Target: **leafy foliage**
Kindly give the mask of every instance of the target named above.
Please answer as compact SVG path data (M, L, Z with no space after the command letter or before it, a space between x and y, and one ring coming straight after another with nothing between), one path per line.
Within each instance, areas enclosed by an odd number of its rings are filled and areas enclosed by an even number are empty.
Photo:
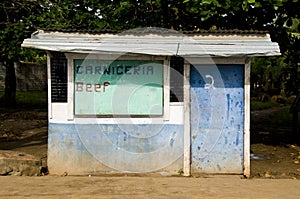
M34 29L31 23L26 19L30 16L39 13L39 7L34 1L26 0L2 0L0 3L0 47L1 45L0 54L0 60L5 61L9 60L18 61L20 57L22 49L20 47L22 41L30 35Z
M31 50L25 50L20 48L21 42L37 29L81 29L90 30L109 29L122 30L150 26L167 28L177 30L186 30L209 29L213 30L234 29L240 29L244 30L248 29L265 30L269 31L273 40L279 43L283 55L281 58L255 59L253 63L253 72L252 77L254 84L266 86L260 92L283 92L291 94L300 89L299 74L300 51L299 34L299 15L300 5L298 0L185 0L181 1L171 0L1 0L0 5L0 60L5 62L23 60L33 60L42 59L43 55Z

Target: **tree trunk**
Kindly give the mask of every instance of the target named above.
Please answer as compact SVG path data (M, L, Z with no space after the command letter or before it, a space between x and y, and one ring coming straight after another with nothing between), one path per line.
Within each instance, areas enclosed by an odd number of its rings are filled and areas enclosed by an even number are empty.
M15 107L16 105L16 78L14 65L14 61L10 60L5 63L6 68L5 85L5 92L4 96L5 104L7 107Z

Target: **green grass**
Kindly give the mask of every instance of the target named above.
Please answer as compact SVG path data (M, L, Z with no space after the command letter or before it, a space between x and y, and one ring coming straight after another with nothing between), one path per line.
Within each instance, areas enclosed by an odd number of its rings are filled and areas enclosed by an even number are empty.
M292 113L290 111L290 104L286 105L281 108L279 108L273 112L266 118L264 118L265 122L276 125L280 126L284 126L291 125L293 117ZM277 107L279 107L279 104L273 101L261 102L252 100L250 105L251 107L251 111L262 110L269 109ZM299 114L299 120L300 118L300 112Z
M273 101L262 102L258 101L251 101L250 106L251 111L260 110L268 109L274 107L278 106L278 103L277 103Z
M284 108L277 110L279 111L276 111L272 114L271 114L269 118L272 124L273 123L275 125L281 126L282 125L287 125L291 124L292 120L292 113L290 113L290 106L285 106L287 107L282 107Z
M36 92L31 91L29 92L17 92L16 94L16 98L17 104L33 104L40 105L47 104L47 92L43 91L34 91Z
M47 108L47 92L45 91L31 91L23 92L20 91L16 92L16 99L17 107L15 108ZM0 108L1 107L5 107L3 100L1 100ZM0 96L4 96L4 92L0 92Z

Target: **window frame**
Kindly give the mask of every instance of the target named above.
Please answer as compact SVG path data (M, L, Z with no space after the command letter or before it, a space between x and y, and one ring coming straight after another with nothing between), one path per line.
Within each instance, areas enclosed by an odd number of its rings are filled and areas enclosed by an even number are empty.
M75 118L112 118L116 116L118 117L122 117L126 118L130 117L137 118L145 118L149 117L154 118L162 118L165 120L169 120L169 116L170 102L169 100L170 96L169 90L170 74L169 75L170 69L170 58L163 56L139 55L128 55L106 54L93 54L65 53L67 59L68 65L68 111L67 116L68 114L68 120L72 120ZM100 114L94 115L75 115L75 105L74 101L75 97L74 86L74 79L75 75L74 70L74 60L79 59L85 59L106 60L122 60L155 61L163 61L163 72L162 76L163 88L163 106L162 115L153 115L149 114L141 115L132 115L128 114L120 115L109 114L105 115Z

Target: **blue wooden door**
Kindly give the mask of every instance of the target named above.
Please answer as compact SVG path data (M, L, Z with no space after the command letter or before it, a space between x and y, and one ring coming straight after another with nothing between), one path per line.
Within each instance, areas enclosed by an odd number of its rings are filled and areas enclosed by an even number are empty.
M191 66L190 78L191 88L191 158L192 162L191 164L192 172L219 173L243 173L243 156L244 140L243 136L244 126L244 65L232 64L234 65L197 65Z

